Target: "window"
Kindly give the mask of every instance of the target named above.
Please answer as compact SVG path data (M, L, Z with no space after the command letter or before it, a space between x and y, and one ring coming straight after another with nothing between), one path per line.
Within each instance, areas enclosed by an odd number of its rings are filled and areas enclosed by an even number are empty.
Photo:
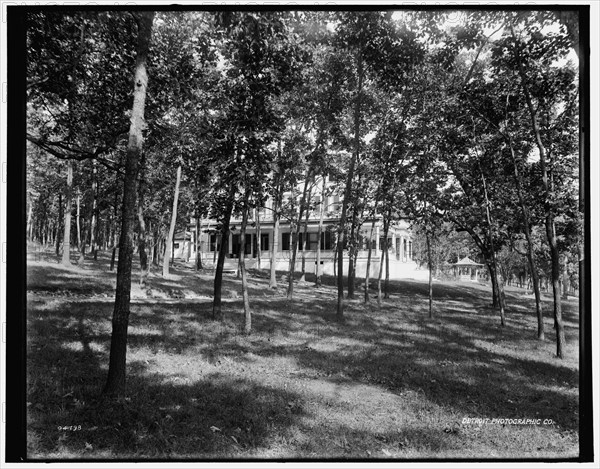
M174 249L178 249L179 247L179 243L174 243Z
M245 237L245 254L251 254L252 250L252 235L250 234L246 234Z
M211 234L210 237L210 251L212 252L221 250L220 249L220 235L215 234Z
M332 248L332 238L331 233L330 231L326 231L321 233L321 249L324 250L331 250Z
M329 211L335 212L340 211L341 207L340 200L340 196L338 195L336 195L332 197L332 201L330 206Z
M318 233L309 233L311 232L307 233L306 244L306 249L309 250L316 250L317 248L317 241ZM299 240L299 244L298 248L299 250L303 250L304 242L304 233L300 233Z
M232 242L231 253L233 258L239 257L240 247L241 243L240 242L240 236L239 234L235 234L233 235L232 236Z
M289 251L290 249L290 233L282 233L282 251Z
M261 251L268 251L269 249L269 234L267 233L261 233Z

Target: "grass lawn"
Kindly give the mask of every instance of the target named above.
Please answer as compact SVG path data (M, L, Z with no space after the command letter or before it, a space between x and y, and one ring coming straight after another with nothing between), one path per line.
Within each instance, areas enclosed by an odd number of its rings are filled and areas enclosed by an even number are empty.
M82 458L188 459L315 458L566 458L578 456L578 300L565 300L566 359L556 359L550 297L545 302L547 341L537 342L534 297L516 288L507 288L507 326L501 329L497 312L491 308L491 289L484 284L434 283L435 318L427 319L427 283L415 281L393 281L391 299L364 305L361 299L346 301L346 323L335 322L336 291L331 278L318 290L310 283L296 285L294 301L286 300L283 284L278 291L269 290L266 273L251 273L249 282L253 312L253 334L242 335L243 316L240 281L226 274L224 284L224 321L211 321L212 273L199 273L177 262L170 279L163 279L157 267L150 274L148 291L140 291L134 273L128 347L128 395L117 400L102 399L100 392L106 379L116 272L108 271L109 255L101 253L97 262L87 259L83 266L61 267L52 254L40 251L30 254L28 262L28 335L27 350L28 450L30 458L59 459ZM527 425L491 423L492 419L551 419L552 424ZM488 424L466 424L465 418L491 419Z

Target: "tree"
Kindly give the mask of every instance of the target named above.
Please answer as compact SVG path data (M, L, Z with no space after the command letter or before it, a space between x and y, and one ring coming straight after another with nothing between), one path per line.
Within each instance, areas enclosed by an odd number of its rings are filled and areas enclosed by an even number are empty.
M139 12L135 16L138 27L138 33L133 93L134 97L132 109L126 160L119 258L117 270L117 282L115 302L113 313L109 368L107 381L103 392L108 395L117 395L123 393L125 386L127 334L129 318L130 291L131 285L131 269L133 249L133 232L135 216L136 194L136 183L139 166L139 160L143 146L143 130L146 125L144 119L144 112L148 79L146 66L151 37L154 12Z

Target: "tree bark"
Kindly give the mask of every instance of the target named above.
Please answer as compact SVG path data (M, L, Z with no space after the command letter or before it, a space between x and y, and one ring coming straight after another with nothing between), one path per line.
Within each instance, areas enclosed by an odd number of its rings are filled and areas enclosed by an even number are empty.
M58 200L59 211L56 232L56 239L53 239L52 242L56 242L56 256L58 257L60 253L60 249L61 239L59 234L61 227L61 223L64 223L64 213L62 199L62 193L59 193Z
M91 237L90 244L94 260L97 261L97 252L98 248L97 244L98 206L97 200L98 196L98 185L97 168L97 164L96 160L92 160L92 190L93 196L92 213L92 217L90 229Z
M177 209L179 193L179 188L181 177L181 165L179 165L177 169L176 176L176 182L175 186L172 213L169 231L166 243L166 247L165 252L163 263L163 277L167 277L169 274L169 263L171 255L171 251L173 247L173 238L175 230L177 215Z
M479 164L479 169L482 180L482 186L484 190L485 203L487 224L488 224L488 238L489 240L491 260L493 264L494 277L495 281L498 304L500 312L501 326L505 326L505 307L504 294L501 282L498 281L498 266L497 257L493 235L493 228L490 211L486 180Z
M562 283L563 299L567 300L568 298L569 286L568 263L568 258L565 254L563 261Z
M310 211L308 205L310 204L307 204L305 216L304 230L303 233L302 253L301 276L300 281L305 283L306 277L305 279L306 273L306 256L307 244L308 226ZM308 199L310 200L311 196L311 191L309 191Z
M260 211L260 207L256 208L256 221L257 251L257 266L260 271L261 267L261 234Z
M222 280L224 263L227 251L230 231L230 222L233 209L233 191L225 212L221 231L220 244L214 281L213 306L212 319L222 319L222 314L221 304L222 302Z
M273 230L273 239L271 247L270 273L270 278L269 287L273 289L277 288L276 269L278 247L279 227L279 214L276 212L274 212L273 217L274 217Z
M73 163L69 160L67 168L67 184L65 194L65 203L64 224L63 247L62 259L61 263L64 265L71 265L70 256L70 238L72 202L73 172Z
M356 242L356 237L357 233L356 224L358 213L357 202L355 199L354 203L352 220L348 246L348 294L348 299L354 299L355 295L355 271L357 251Z
M357 50L357 66L358 84L355 98L354 117L354 151L351 158L347 177L345 190L340 219L340 225L338 231L337 262L337 287L338 293L336 317L341 322L344 318L344 296L343 273L343 260L344 234L346 219L346 213L349 200L352 194L352 183L354 175L354 168L360 152L360 127L361 105L361 97L363 82L363 66L362 47Z
M297 224L295 229L295 233L292 240L292 250L289 267L287 298L292 300L293 296L294 282L295 268L295 264L297 256L298 244L298 240L301 228L301 222L304 211L307 198L307 194L309 185L309 181L311 177L311 171L308 170L305 181L297 220Z
M431 238L430 234L428 230L426 230L426 240L427 250L428 264L429 274L428 278L429 288L428 294L429 298L429 318L433 318L433 302L432 273L433 267L432 263L431 242Z
M557 342L556 354L558 358L563 358L566 341L562 317L562 311L560 289L560 265L559 258L560 254L557 244L554 214L551 204L554 189L553 185L549 180L549 174L546 148L542 140L541 134L538 121L537 111L534 106L529 88L527 83L527 79L518 48L515 46L515 56L524 96L529 112L531 120L531 128L536 145L539 151L541 173L545 196L544 204L546 236L548 241L550 252L552 271L552 280L554 307L554 315L556 330L556 344ZM511 25L512 36L516 38L514 30Z
M316 267L316 275L315 286L320 287L322 283L322 272L320 267L321 261L321 238L323 231L324 204L325 199L324 197L326 190L326 179L324 174L323 176L323 180L321 196L319 214L319 221L317 239Z
M384 219L384 228L383 245L380 247L382 251L381 256L380 267L378 277L378 305L381 305L382 290L381 285L381 281L383 273L384 264L387 257L388 246L387 243L387 237L389 232L389 228L391 215L391 209L389 209ZM388 298L387 289L387 284L386 287L385 298Z
M373 233L375 228L376 220L374 219L372 223L369 240L368 253L366 269L365 277L364 296L364 302L367 303L369 302L369 293L370 273L370 269L372 254L372 245Z
M76 216L77 238L77 244L78 250L81 250L81 238L80 217L80 195L78 191L76 199Z
M142 290L146 285L149 272L148 257L146 251L146 225L144 217L144 205L145 187L144 170L145 160L142 155L139 169L140 173L138 188L138 198L137 211L139 226L138 247L140 262L140 278L139 283Z
M119 193L115 192L114 205L114 217L113 221L112 242L112 249L110 266L109 270L112 271L114 270L115 260L116 256L116 252L118 245L117 225L118 221L118 194Z
M533 250L534 246L530 228L531 224L528 207L526 206L523 192L521 172L519 170L517 160L511 139L508 141L514 169L515 180L517 188L517 192L523 218L523 223L524 231L527 243L527 258L531 273L536 305L536 312L538 329L537 334L538 340L544 340L545 338L542 303L539 285L539 278L535 262L534 252Z
M123 393L125 389L126 369L127 332L130 310L131 273L133 249L133 230L135 218L136 190L136 182L140 156L142 152L143 142L143 130L146 126L144 118L144 111L148 79L146 69L146 62L151 38L151 34L154 12L144 12L137 13L138 33L138 38L134 84L133 102L125 166L124 191L121 230L120 248L117 272L117 284L115 302L113 314L109 368L107 380L103 393L109 395L118 395Z
M195 264L196 268L196 272L202 269L202 260L200 251L201 247L200 239L201 233L201 224L200 217L199 213L196 213L196 229L195 244L196 260Z
M250 191L246 189L240 234L241 239L240 254L240 267L241 277L242 293L244 312L244 334L251 334L252 316L249 301L247 277L245 262L246 236L246 229L248 220Z

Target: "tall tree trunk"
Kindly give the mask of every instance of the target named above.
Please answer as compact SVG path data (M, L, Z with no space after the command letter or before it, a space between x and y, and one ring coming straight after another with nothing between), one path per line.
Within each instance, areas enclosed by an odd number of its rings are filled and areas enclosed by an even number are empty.
M391 209L389 209L384 219L384 228L383 245L380 247L382 251L381 256L380 267L378 277L378 305L382 304L381 303L382 292L381 283L384 265L385 261L387 257L386 255L388 250L387 239L388 234L391 215ZM386 290L385 295L387 299L388 295Z
M525 202L523 192L521 172L519 170L517 160L512 142L512 139L508 141L513 164L518 197L523 219L523 225L527 243L527 258L531 273L536 305L536 312L538 329L537 334L538 340L544 340L545 338L542 303L539 285L539 277L535 263L534 250L534 242L531 235L531 223L529 214L529 210Z
M298 214L297 222L294 235L292 241L292 250L289 268L287 298L292 300L294 286L295 264L297 256L298 245L298 241L302 223L301 222L306 203L309 184L309 181L311 177L311 170L309 169L306 176L302 196Z
M276 201L276 206L273 211L273 238L271 246L270 273L270 278L269 287L273 289L277 288L276 270L277 256L278 251L279 225L279 205Z
M63 242L62 265L71 265L70 256L70 240L71 236L70 232L71 228L72 195L73 181L73 163L69 160L67 168L67 185L65 195L64 231Z
M196 260L195 264L196 268L196 272L202 269L202 260L200 251L201 247L200 241L201 231L201 222L199 213L197 211L196 216L196 226L195 230L196 234L195 239L195 246Z
M491 260L493 265L498 303L498 305L500 312L501 326L505 326L505 305L503 288L501 284L498 280L498 265L493 234L493 225L490 211L486 180L479 164L479 169L482 181L482 186L484 190L486 216L488 227L488 236L491 253Z
M80 195L78 191L76 199L76 216L77 238L77 244L78 250L81 250L81 237L80 216Z
M340 225L338 233L337 260L338 265L337 278L337 287L338 292L336 316L340 321L344 319L344 314L343 310L344 306L343 264L344 231L345 229L347 207L352 194L352 183L354 175L354 168L360 152L360 128L361 106L361 97L363 82L363 65L362 48L360 45L357 54L357 67L358 83L354 106L354 151L352 155L348 172L340 220Z
M256 220L257 252L257 266L260 271L261 268L261 235L262 235L261 231L260 212L260 207L256 208Z
M563 299L568 300L569 286L568 263L568 258L566 254L564 255L563 264L562 281Z
M173 246L173 238L175 230L177 215L177 209L179 193L179 189L181 177L181 173L182 169L180 164L177 169L176 176L176 180L173 203L171 220L170 225L169 231L166 243L166 247L165 252L163 263L163 277L167 277L169 274L169 264L171 253Z
M369 302L370 270L372 254L372 240L376 222L375 218L372 223L369 240L367 261L365 277L364 296L364 302L367 303Z
M110 267L110 271L114 270L115 261L117 248L118 248L118 236L117 232L118 214L118 194L119 193L115 192L114 205L113 229L112 230L112 249Z
M240 234L241 239L240 254L240 266L241 276L242 294L244 310L244 334L251 334L251 311L249 303L247 276L245 262L246 236L246 229L248 220L250 191L246 189Z
M142 154L139 171L138 198L137 211L139 226L138 248L140 261L140 278L139 282L141 289L145 288L149 272L148 259L146 251L146 225L143 210L144 212L145 180L145 159Z
M348 299L354 299L355 283L355 270L357 250L356 247L356 223L358 214L358 210L356 200L353 208L353 214L351 223L351 227L348 246Z
M431 242L431 238L430 234L428 230L426 230L426 239L427 251L428 263L429 275L428 277L429 289L428 293L429 297L429 318L433 318L433 292L432 283L433 285L432 277L432 273L433 267L432 263Z
M30 201L29 205L27 221L26 230L27 236L27 238L30 242L32 239L32 221L33 203L31 202Z
M227 251L230 231L230 222L233 209L233 199L234 193L232 190L231 198L226 209L222 225L219 250L214 280L213 306L212 319L222 319L222 314L221 306L222 300L222 280L224 263Z
M305 219L303 235L302 250L301 278L300 279L301 282L305 282L306 278L305 279L306 271L306 254L307 246L308 224L310 215L310 211L307 205L305 216ZM309 200L311 196L310 191L308 196Z
M96 160L92 160L93 167L92 170L92 191L93 195L92 214L91 226L90 227L91 233L91 237L90 244L94 260L97 261L97 252L98 248L97 243L97 235L98 213L98 205L97 201L98 195L98 185L97 168L97 164Z
M321 261L321 239L323 231L324 203L325 200L324 195L326 191L326 178L323 174L323 179L319 212L319 221L317 239L316 267L316 275L315 286L320 287L322 283L322 271L320 267Z
M140 156L142 152L143 140L143 130L146 126L144 119L144 112L147 84L146 62L150 43L154 12L143 11L136 14L138 26L138 39L134 85L134 99L130 121L129 139L126 155L120 249L118 262L116 295L112 321L112 329L109 368L107 381L103 392L109 395L122 394L125 388L126 366L127 333L130 308L131 273L133 249L133 229L135 221L136 189L136 182Z
M186 265L189 261L189 249L186 249L187 233L187 224L184 228L182 246L183 251L183 255Z
M390 280L389 259L389 247L387 239L387 235L386 233L386 238L385 245L386 243L385 256L385 264L386 274L384 286L384 298L389 300L390 296L390 291L389 284ZM388 223L388 234L389 232L389 221Z
M62 193L59 193L58 200L58 206L59 210L55 239L52 240L53 243L56 242L56 256L58 257L60 253L60 249L61 239L59 235L61 228L61 223L64 223L64 213L62 199Z
M552 278L554 309L554 315L556 330L556 344L557 342L556 354L558 358L563 358L566 341L562 317L562 311L559 279L560 275L559 251L557 246L556 231L554 215L552 204L554 188L549 179L549 175L546 148L542 140L538 120L537 111L534 106L527 81L527 77L521 60L519 51L517 46L514 47L515 55L522 88L531 119L531 128L536 145L539 151L541 174L545 194L544 203L546 236L549 245L552 269ZM514 30L511 24L511 30L513 37L516 37Z

